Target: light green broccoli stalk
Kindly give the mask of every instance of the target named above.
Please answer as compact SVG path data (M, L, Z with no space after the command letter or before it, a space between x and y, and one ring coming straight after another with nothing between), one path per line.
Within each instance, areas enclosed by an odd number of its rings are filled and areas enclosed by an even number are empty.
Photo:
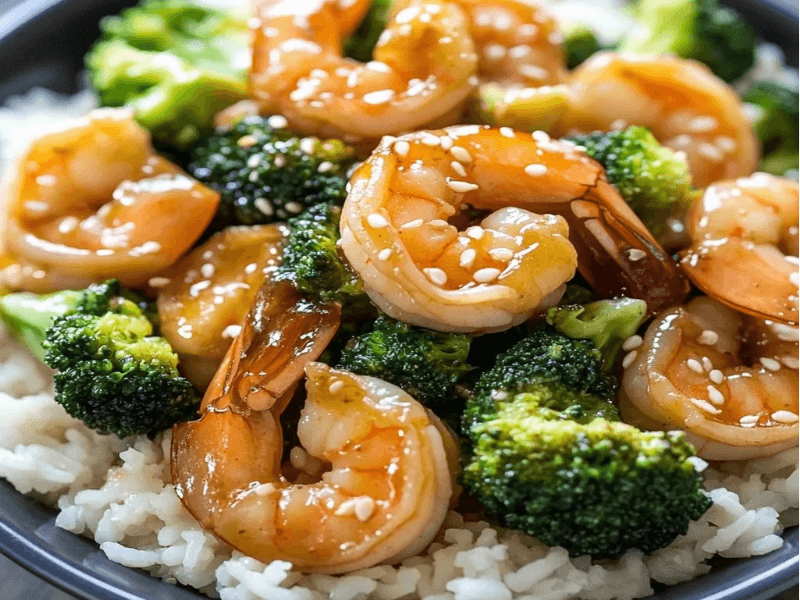
M248 35L245 21L233 15L186 0L148 0L115 16L104 19L100 25L104 37L90 50L85 59L89 81L103 106L127 106L133 109L138 122L151 131L155 140L179 149L184 149L212 127L214 115L224 108L247 96L247 70L249 63Z

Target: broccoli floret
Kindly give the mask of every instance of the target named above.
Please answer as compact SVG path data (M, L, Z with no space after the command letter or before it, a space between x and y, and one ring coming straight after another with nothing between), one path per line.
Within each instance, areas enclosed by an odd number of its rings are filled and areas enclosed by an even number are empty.
M467 401L467 432L472 444L472 454L463 474L464 482L490 512L508 526L522 530L548 544L565 547L572 556L590 555L596 558L615 558L634 547L648 553L668 545L679 535L686 532L690 520L699 518L711 504L701 490L701 481L690 459L695 452L680 433L643 432L618 421L618 415L611 401L613 384L601 370L600 353L591 341L574 339L542 328L498 358L496 365L480 377L474 398Z
M379 317L370 331L351 338L343 350L338 368L382 379L403 389L416 399L434 410L441 409L442 414L452 413L456 401L453 389L455 384L470 368L466 363L470 348L471 337L463 334L442 333L408 325L386 317Z
M684 157L661 145L647 128L640 126L631 126L626 129L608 132L596 132L569 138L575 143L585 148L587 154L604 165L609 180L617 189L623 198L657 238L665 232L667 218L679 215L690 205L696 194L692 187L688 165Z
M647 316L647 305L643 300L622 298L597 301L586 304L568 304L548 309L546 313L546 321L559 332L571 338L590 339L602 355L603 370L609 371L616 363L625 340L634 335Z
M333 203L320 203L309 208L299 215L289 221L290 230L283 253L283 260L277 275L278 279L290 279L300 291L310 296L319 298L324 301L337 301L350 304L362 302L366 296L361 279L350 268L339 252L337 244L340 237L339 226L341 208Z
M250 225L277 222L296 215L309 206L322 202L342 203L346 196L347 170L353 159L353 149L338 140L321 141L315 138L302 138L287 130L271 127L269 118L248 115L227 131L215 133L193 147L190 153L189 171L196 179L221 193L221 203L211 229L219 229L234 224Z
M719 4L718 0L640 0L636 9L636 15L640 25L620 46L621 51L648 54L672 53L683 58L691 58L704 63L718 76L727 82L736 80L752 67L755 61L757 40L754 30L738 12Z
M185 0L150 0L101 21L102 39L90 50L85 59L89 81L103 106L130 106L138 122L151 131L155 140L182 150L212 128L214 115L222 109L247 96L247 68L249 64L248 34L245 20L228 13Z
M392 0L372 0L370 7L358 28L345 40L343 47L345 56L365 63L372 60L373 52L380 36L388 22L392 4Z
M114 433L122 437L134 434L154 434L178 422L188 420L196 414L197 398L190 383L177 372L178 357L165 339L154 335L154 326L144 300L122 289L118 281L112 280L103 284L93 285L81 292L69 291L38 297L28 294L16 294L3 298L4 321L13 323L16 330L25 332L22 340L49 366L55 369L55 399L69 413L100 433Z
M762 81L753 85L743 98L757 113L754 123L754 128L762 146L762 159L759 170L778 175L783 175L789 170L798 168L798 91L786 87L776 82Z
M579 65L595 53L604 49L593 30L582 24L580 24L571 28L564 32L565 37L563 46L566 64L569 69L573 69Z

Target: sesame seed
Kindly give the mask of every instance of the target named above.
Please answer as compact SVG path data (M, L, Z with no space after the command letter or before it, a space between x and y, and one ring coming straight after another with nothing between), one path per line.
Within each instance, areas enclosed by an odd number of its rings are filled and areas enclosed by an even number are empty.
M253 183L257 182L258 178L259 175L257 171L251 171L248 176L248 180Z
M456 173L458 175L462 177L466 177L467 173L463 165L459 162L454 160L450 162L451 167Z
M270 202L264 198L257 198L254 202L255 207L266 216L272 216L274 213L274 208L271 202Z
M455 180L451 180L446 183L450 189L457 193L465 193L479 189L479 186L475 184L467 182Z
M334 394L341 390L344 386L344 382L341 380L334 380L329 386L329 392L333 394Z
M477 253L475 249L470 248L463 251L460 256L459 263L461 267L467 268L471 267L474 262L476 258Z
M237 146L244 148L249 148L253 146L257 143L257 139L251 135L245 135L237 141Z
M222 331L221 336L224 339L232 339L238 336L243 328L239 325L229 325Z
M273 159L273 163L276 167L281 168L285 166L286 164L286 160L285 156L281 155L276 155Z
M702 410L711 414L720 414L722 411L718 409L711 404L703 400L695 398L690 398L691 402L696 406Z
M367 221L370 227L377 229L379 228L383 228L388 226L388 221L381 214L373 213L367 216Z
M694 359L688 359L686 362L688 368L692 371L699 374L703 374L703 368L700 362Z
M480 240L484 235L485 231L482 227L478 226L470 226L466 231L467 236L472 239L476 240Z
M491 398L494 400L500 400L500 401L504 400L508 397L508 393L504 391L500 390L496 390L491 393Z
M704 370L708 372L712 370L713 369L713 365L710 359L706 356L702 357L702 362Z
M390 248L386 248L381 250L378 254L378 259L382 261L385 261L389 259L392 253L392 249Z
M789 276L789 279L792 284L796 286L800 286L800 273L796 272L792 272Z
M459 161L463 163L468 163L472 161L472 157L470 153L464 148L460 146L454 146L450 149L450 153Z
M201 274L204 278L209 279L214 276L215 270L214 264L206 263L201 266L200 271Z
M438 136L430 134L426 132L423 132L420 139L421 143L427 146L431 147L435 147L439 146L440 142L440 138Z
M401 230L408 229L417 228L419 227L424 223L423 219L419 218L408 222L404 224L400 227Z
M363 496L358 498L355 504L354 512L357 519L362 522L367 522L373 513L375 508L375 500L368 496Z
M515 135L514 131L512 128L508 127L501 127L499 130L500 134L505 137L514 139Z
M642 337L638 335L633 335L625 340L622 347L626 351L630 351L636 349L642 345L643 341Z
M365 94L362 99L366 104L375 105L384 104L390 101L394 97L395 93L392 89L385 89Z
M744 426L753 426L758 422L760 417L757 415L744 415L739 419L739 423Z
M697 343L704 345L715 345L718 341L719 337L717 333L713 331L709 330L705 330L697 337Z
M278 490L273 483L263 483L253 488L253 492L259 496L267 496L272 494Z
M775 372L779 371L781 367L780 363L776 360L772 358L766 357L760 357L759 361L763 367L770 371Z
M307 137L300 140L300 149L306 154L314 154L316 147L316 140L313 138Z
M772 413L771 418L775 421L784 424L794 424L798 422L798 415L786 410L780 410Z
M349 500L345 501L338 507L334 513L335 516L349 516L355 513L355 503L353 498Z
M545 131L537 130L531 133L532 137L536 142L541 143L548 143L551 139L549 135Z
M295 214L299 214L303 210L303 206L298 202L290 201L283 206L289 213Z
M628 259L632 262L636 262L646 257L646 253L639 249L631 248L627 252Z
M440 146L441 146L443 150L447 151L451 149L454 143L452 139L453 138L451 138L447 136L440 136Z
M168 278L162 277L153 277L148 281L149 286L155 288L160 288L167 285L172 281Z
M791 369L798 370L799 365L798 360L796 357L789 356L785 356L780 359L784 366Z
M332 162L328 161L324 161L318 166L317 170L319 173L323 173L328 172L334 169L334 165Z
M709 399L713 404L718 405L724 404L725 398L723 394L715 387L711 385L708 385L707 388Z
M719 369L714 369L709 372L709 378L713 383L717 384L721 384L725 379L724 375Z
M494 280L498 277L500 273L500 269L490 267L477 270L473 275L474 280L479 283L488 283Z
M796 265L794 266L800 265L800 258L791 255L787 255L783 257L785 258L784 259L791 264Z
M262 155L258 154L254 154L248 158L246 163L248 167L252 169L257 167L262 159Z
M410 150L410 144L404 140L400 140L394 143L393 148L394 153L401 157L406 157Z
M545 165L537 164L528 164L524 169L525 173L530 176L539 176L543 175L547 173L547 168Z
M489 255L494 259L503 262L508 262L514 257L515 253L514 251L508 248L497 248L489 250Z
M286 118L281 115L272 115L267 120L267 124L271 127L276 129L280 129L284 128L288 126L288 122Z
M436 268L424 268L423 271L430 280L437 285L442 286L446 284L448 278L446 273L442 269Z
M634 350L627 353L622 362L622 366L625 370L632 365L636 358L638 354L636 350Z

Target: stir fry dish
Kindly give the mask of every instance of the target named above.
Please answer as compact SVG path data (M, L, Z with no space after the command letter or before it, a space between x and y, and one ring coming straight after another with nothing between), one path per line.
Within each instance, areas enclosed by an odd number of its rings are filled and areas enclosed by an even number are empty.
M174 492L204 532L264 565L283 560L298 572L342 575L381 565L410 564L435 541L453 510L526 535L573 558L618 559L632 551L648 555L671 545L716 501L703 486L705 462L763 460L798 446L798 94L782 82L742 79L756 64L758 38L739 14L713 0L641 0L626 11L637 23L624 38L608 44L590 26L567 27L540 0L257 0L251 16L182 0L149 0L101 22L102 36L86 57L88 83L102 106L33 141L9 172L0 221L0 317L7 330L54 372L54 399L65 411L102 435L172 440L168 464Z

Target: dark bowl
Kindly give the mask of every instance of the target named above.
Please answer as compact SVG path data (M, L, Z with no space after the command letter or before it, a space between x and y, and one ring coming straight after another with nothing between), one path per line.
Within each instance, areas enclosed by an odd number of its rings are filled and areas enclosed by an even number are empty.
M53 511L18 493L5 480L0 480L0 551L30 571L74 596L87 600L196 600L203 597L192 590L165 583L139 570L127 568L107 559L94 542L55 527ZM8 11L0 19L0 93L0 105L8 98L39 86L65 93L77 92L83 56L98 35L97 23L100 17L133 4L136 0L27 0ZM765 556L729 562L704 577L663 590L655 596L660 600L766 600L798 584L798 527L792 527L784 533L785 546ZM740 10L755 26L762 37L782 47L790 64L798 65L798 8L796 0L728 0L728 4ZM1 10L9 0L0 0Z

